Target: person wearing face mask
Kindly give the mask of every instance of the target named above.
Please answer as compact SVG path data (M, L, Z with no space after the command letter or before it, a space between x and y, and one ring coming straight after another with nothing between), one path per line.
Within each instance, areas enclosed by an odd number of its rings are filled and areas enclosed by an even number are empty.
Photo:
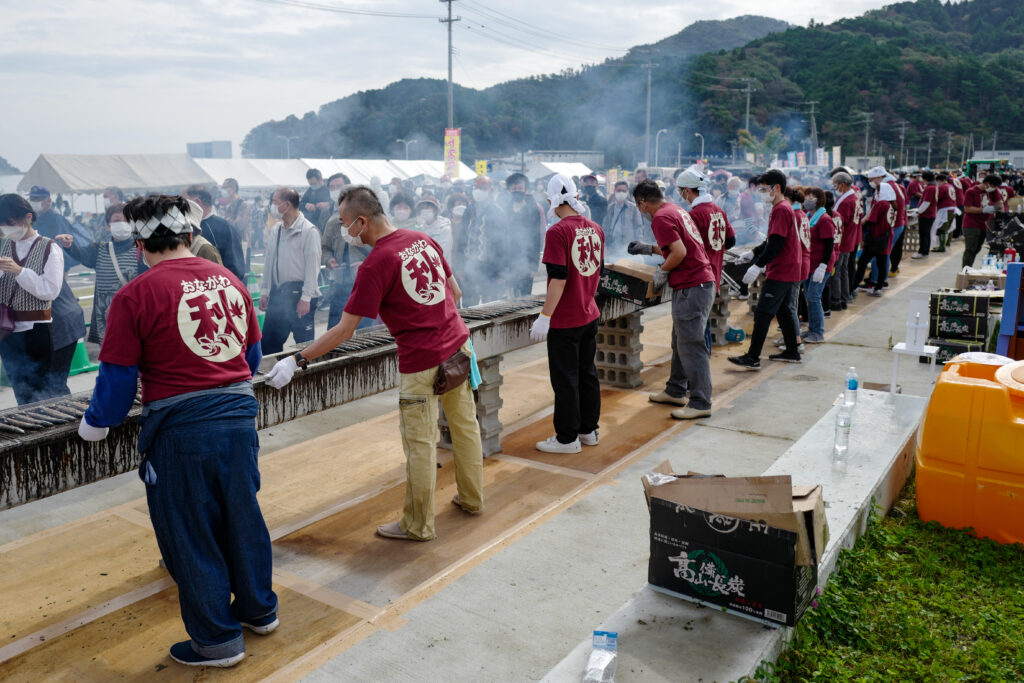
M64 267L62 250L51 240L37 233L33 228L36 215L32 206L21 196L14 194L0 194L0 303L12 311L10 328L0 328L0 351L18 406L51 397L48 379L53 359L52 325L52 303L62 289Z
M340 321L344 306L351 292L356 272L370 250L366 247L356 247L348 244L343 234L343 226L336 211L327 221L321 239L321 264L326 267L330 284L328 296L328 327L332 327ZM336 208L343 189L351 184L346 175L338 173L327 179L333 204ZM368 319L361 322L361 326L371 326L374 321Z
M86 341L101 344L105 333L107 313L115 293L136 276L138 264L136 247L132 237L132 228L123 215L124 204L114 204L106 209L105 218L109 231L109 238L103 241L81 246L75 243L73 237L68 234L57 235L56 240L64 250L86 266L95 270L94 292L91 319Z
M444 204L453 190L453 183L451 177L448 175L444 175L439 179L439 183L435 190L435 195L440 203Z
M512 237L510 241L513 251L509 256L512 272L510 278L513 296L526 296L532 293L533 281L539 267L542 247L542 241L546 225L544 212L531 195L527 193L528 179L522 173L513 173L506 179L505 184L510 196L506 209L509 226Z
M985 242L985 237L991 217L1002 208L1002 200L998 188L1001 182L1000 177L994 174L988 174L980 184L970 187L965 193L965 199L963 228L965 248L962 258L962 267L973 267L975 259Z
M787 178L780 170L772 169L757 178L760 202L772 206L769 220L767 240L756 248L741 255L739 262L753 262L743 279L749 285L764 271L766 278L755 311L755 322L748 351L740 356L729 356L729 362L750 370L760 370L760 354L774 317L782 328L785 350L769 356L770 360L798 363L802 360L796 343L799 329L790 311L791 301L798 294L803 261L801 241L798 235L798 224L791 204L785 197Z
M252 208L239 194L239 186L237 180L233 178L226 178L221 186L221 194L219 210L220 215L231 225L235 233L239 236L246 254L246 264L250 260L249 253L254 245L255 232L262 236L262 231L254 230ZM259 244L262 248L262 240Z
M624 254L629 243L640 240L643 233L643 220L629 192L629 184L625 181L619 181L615 183L612 200L608 203L603 226L606 238L606 253L613 256Z
M258 440L254 424L258 408L251 380L261 361L259 324L247 289L227 268L193 256L189 248L193 226L188 201L180 196L152 195L131 200L122 211L150 268L118 290L109 308L96 385L78 431L85 441L102 441L131 411L139 382L142 389L138 452L143 456L138 475L144 481L149 513L162 559L177 588L182 621L189 638L170 646L170 657L183 665L229 667L245 659L244 629L263 636L278 627L277 598L272 588L272 555L270 539L257 499L260 477L257 464Z
M842 230L842 239L838 241L838 256L835 267L835 274L830 283L833 310L845 310L853 300L856 283L851 282L852 278L849 265L861 241L862 206L853 185L853 177L844 171L836 170L832 176L833 191L836 198L833 212L835 225Z
M804 342L814 344L824 342L824 312L822 304L822 296L836 259L834 246L836 233L835 225L829 213L824 190L816 187L806 187L804 191L803 211L807 214L810 231L810 264L811 272L804 284L808 323L808 331L800 335Z
M29 203L37 217L33 228L38 234L53 240L60 234L75 234L71 224L58 212L54 209L50 191L44 186L32 186L28 197ZM78 261L72 258L66 258L64 268L65 272L74 266L79 265Z
M710 348L706 339L707 324L715 295L714 271L704 247L703 238L697 226L688 213L665 200L662 192L654 181L647 180L638 184L633 193L639 211L651 221L651 230L658 244L633 243L627 248L630 254L661 254L665 260L655 271L654 283L655 291L667 283L672 289L672 349L671 372L664 391L649 397L652 402L681 406L670 413L675 419L696 419L711 415L712 384L710 366Z
M413 212L414 198L401 192L392 195L389 207L389 212L394 226L403 229L411 229L415 227L416 223L416 219Z
M554 393L553 436L535 444L537 450L548 453L571 454L580 452L583 445L594 446L599 442L598 425L601 404L600 385L595 364L596 338L600 313L594 298L600 280L604 257L604 235L601 227L581 215L582 206L574 181L564 174L557 174L548 181L547 198L557 220L545 234L543 257L548 277L544 305L540 314L531 327L530 337L534 342L546 341L550 381Z
M919 248L918 253L912 255L911 259L920 259L928 257L931 251L932 237L934 229L934 223L937 212L937 204L936 200L938 187L935 183L935 176L933 172L925 169L922 173L922 193L921 200L917 208L918 214Z
M314 315L319 294L318 282L321 258L321 237L319 231L299 210L300 197L292 188L279 188L274 194L270 209L277 222L272 229L268 239L264 271L261 283L260 309L266 312L263 329L262 350L267 355L280 352L291 334L296 344L312 340L314 336Z
M689 208L688 212L699 232L714 275L715 291L719 292L724 266L724 252L734 246L736 242L735 233L725 212L712 198L708 191L708 179L698 167L691 167L676 175L677 191ZM710 319L705 329L705 341L710 353L711 340Z
M886 173L879 166L866 173L875 191L870 212L863 222L863 249L857 265L855 281L861 283L869 263L873 261L876 265L877 282L863 282L860 288L871 296L880 297L884 288L888 271L888 258L891 251L897 219L896 194L892 187L883 180Z
M417 203L415 208L416 224L414 229L430 236L441 248L446 258L451 258L453 241L450 221L441 215L439 202L432 196L428 196Z
M937 209L932 230L932 242L939 245L932 248L932 252L945 252L950 240L949 234L955 223L955 219L961 212L956 203L957 199L956 190L950 182L947 174L943 173L936 176L937 183L936 196Z
M398 348L400 429L407 463L406 494L400 521L379 525L376 534L386 538L425 542L436 538L435 521L436 457L438 395L450 428L457 494L451 502L469 515L483 511L482 447L472 390L468 380L470 348L468 327L457 312L456 303L460 296L459 285L437 242L421 232L396 228L388 220L370 187L350 186L341 195L339 215L348 244L368 246L372 249L356 276L355 285L340 322L303 350L278 362L267 375L267 383L278 390L288 383L297 370L351 338L361 318L381 318L395 339ZM439 372L448 380L435 385Z
M890 277L898 274L903 252L904 235L907 224L907 195L906 190L891 173L887 173L883 180L893 188L896 198L897 222L890 258Z
M591 220L596 223L603 224L605 219L608 204L608 200L599 192L597 176L592 175L587 175L582 178L582 184L583 194L581 198L588 206Z
M495 200L493 183L488 176L479 176L475 179L472 193L473 205L472 221L462 233L462 244L456 246L460 263L466 276L463 305L474 305L506 298L510 289L510 278L512 274L506 256L512 252L507 216Z
M323 180L322 174L319 169L312 168L306 171L306 178L308 185L300 200L300 208L305 218L322 231L325 224L332 212L332 203L329 195L329 191Z

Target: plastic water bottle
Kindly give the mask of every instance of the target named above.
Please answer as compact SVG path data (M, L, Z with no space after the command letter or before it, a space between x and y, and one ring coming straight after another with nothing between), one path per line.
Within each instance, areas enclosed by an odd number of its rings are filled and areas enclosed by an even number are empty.
M844 404L851 409L856 405L858 396L859 380L855 367L850 367L846 378L846 382Z
M849 438L851 426L851 405L845 403L839 407L836 421L834 446L833 455L833 466L838 470L842 472L846 471L848 459L848 454Z

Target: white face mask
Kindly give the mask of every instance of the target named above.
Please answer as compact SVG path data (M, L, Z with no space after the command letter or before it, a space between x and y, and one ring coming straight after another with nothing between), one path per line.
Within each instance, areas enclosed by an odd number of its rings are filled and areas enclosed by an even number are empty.
M451 189L453 183L449 182L442 182L440 185L443 190L447 191L447 190Z
M342 237L347 244L354 247L364 246L364 243L361 237L361 235L365 228L355 235L351 235L349 231L352 226L358 221L358 217L342 231Z
M418 213L417 218L418 224L421 226L426 226L431 225L435 221L436 217L435 211L425 210Z
M112 204L113 203L111 199L107 197L103 197L104 206L105 208L109 208Z
M35 213L38 214L42 213L43 209L43 202L41 201L30 200L29 203Z
M112 239L116 241L122 241L130 238L132 234L132 229L129 223L124 221L111 222L109 227Z
M759 188L757 191L758 198L765 203L771 203L771 192L767 189L763 189Z
M452 210L452 215L457 218L461 218L466 212L467 208L465 205L455 205Z
M25 236L28 231L28 227L21 225L5 225L0 227L5 238L15 241L19 241Z
M330 190L329 193L332 202L337 203L341 193L341 189Z
M276 203L271 203L269 210L270 214L275 218L282 219L282 214L278 207Z
M627 196L627 192L621 191L615 193L615 198L617 202L622 203L626 201Z
M407 208L396 208L393 214L394 218L399 222L403 222L409 219L411 214L411 210Z
M486 202L490 194L485 190L476 188L472 192L473 200L478 204Z

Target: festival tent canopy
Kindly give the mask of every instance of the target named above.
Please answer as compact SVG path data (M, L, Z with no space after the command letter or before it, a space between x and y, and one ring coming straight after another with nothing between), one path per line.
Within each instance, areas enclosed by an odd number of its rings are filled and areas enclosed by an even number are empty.
M26 192L34 185L46 186L52 193L98 193L111 186L130 191L144 191L177 189L195 183L209 183L211 178L186 154L81 155L43 154L37 159L18 184L18 191Z
M434 178L439 178L445 175L445 165L443 161L425 160L391 160L391 164L401 172L399 175L408 178L423 176ZM475 171L465 164L460 162L458 166L458 178L465 179L473 179L476 175Z
M252 166L256 170L272 181L273 186L277 187L284 186L300 189L307 185L306 174L310 167L298 159L246 159Z
M581 177L592 173L592 170L584 164L577 162L533 162L529 168L528 176L534 179L545 178L552 175L559 174L563 174L571 178L575 176Z
M274 182L255 168L248 159L216 159L196 158L196 162L219 186L227 178L234 178L239 184L239 188L253 188L268 189L276 186Z

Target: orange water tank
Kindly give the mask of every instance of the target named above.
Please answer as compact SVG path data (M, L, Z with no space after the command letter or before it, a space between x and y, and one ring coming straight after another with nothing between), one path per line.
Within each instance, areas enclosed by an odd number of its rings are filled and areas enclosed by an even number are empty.
M921 519L956 528L972 527L976 534L1004 543L1024 543L1024 361L997 364L970 361L971 353L950 360L939 377L918 435L916 458L916 482L918 513Z

